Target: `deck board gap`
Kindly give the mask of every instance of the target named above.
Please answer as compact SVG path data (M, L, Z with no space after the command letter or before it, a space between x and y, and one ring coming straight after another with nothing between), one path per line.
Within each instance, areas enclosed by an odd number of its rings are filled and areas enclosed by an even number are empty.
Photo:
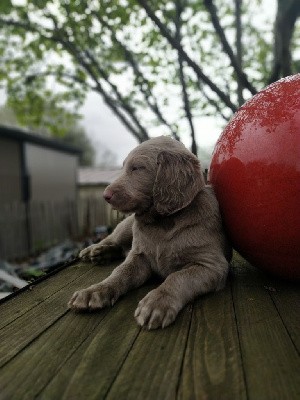
M236 330L238 342L239 351L241 360L242 372L243 379L245 388L246 399L249 399L249 395L248 384L246 377L246 373L245 368L243 355L239 328L238 326L237 315L234 299L233 290L233 284L234 274L231 267L228 279L230 287L230 291L232 304L233 308L235 325L236 326Z
M64 312L57 318L48 326L31 340L23 347L13 355L6 361L2 362L4 363L0 365L0 370L13 360L21 353L25 350L33 343L37 340L46 332L56 323L66 315L71 310L67 310Z
M39 392L35 397L36 399L40 399L41 398L44 391L51 383L59 373L60 371L80 348L82 346L87 342L99 326L103 321L107 315L109 311L110 310L106 310L106 312L103 316L103 318L99 319L99 323L93 328L91 329L87 335L69 355L69 356L65 358L64 362L57 368L56 374L51 377L47 383L43 386Z
M120 364L120 365L111 383L103 397L103 399L106 399L108 396L113 386L125 363L128 356L132 350L137 340L137 339L141 333L141 332L143 329L144 328L140 328L137 333L132 343L128 349L124 358Z
M269 293L269 295L274 306L285 329L287 333L287 334L291 341L299 357L300 353L299 350L296 344L293 339L292 335L291 335L289 330L285 322L285 321L282 316L275 300L271 293Z
M48 295L44 298L34 304L30 307L28 307L24 313L17 315L16 315L14 319L10 320L4 325L0 327L0 331L7 327L7 326L21 318L27 313L31 311L58 293L64 288L68 286L89 272L91 271L89 270L88 270L79 275L78 275L71 280L68 280L65 284L58 288L50 294ZM28 286L27 291L35 290L34 289L34 284ZM30 289L30 286L33 286L33 289Z
M189 325L187 332L185 344L183 354L177 382L175 393L175 398L178 399L182 376L183 372L184 364L184 360L185 360L188 343L190 333L191 329L192 322L194 311L194 304L192 303L187 306L191 308L190 316Z

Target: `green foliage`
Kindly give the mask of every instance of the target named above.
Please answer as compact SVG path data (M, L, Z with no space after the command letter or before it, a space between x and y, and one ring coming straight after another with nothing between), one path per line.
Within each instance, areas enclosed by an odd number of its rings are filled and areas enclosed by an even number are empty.
M25 270L22 275L22 278L28 280L28 281L33 280L34 280L43 276L46 275L46 272L44 272L39 269L32 267Z
M60 94L56 94L46 89L45 90L35 91L31 86L18 88L14 85L9 87L7 104L14 112L20 125L25 126L32 130L38 130L43 133L49 133L53 136L58 137L63 137L72 125L79 119L79 115L68 111L60 104L63 102L68 102L68 93Z
M0 13L3 14L7 14L11 12L12 7L11 0L1 0L0 5Z

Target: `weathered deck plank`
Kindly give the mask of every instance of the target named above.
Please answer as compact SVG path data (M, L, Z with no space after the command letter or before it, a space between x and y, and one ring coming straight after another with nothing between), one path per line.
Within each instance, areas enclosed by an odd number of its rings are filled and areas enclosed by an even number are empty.
M233 267L233 295L244 368L246 372L246 381L248 398L254 400L258 399L287 400L300 398L300 361L299 356L288 332L272 300L270 293L274 280L249 265ZM276 284L279 291L282 285L279 279ZM296 311L291 310L292 314Z
M81 276L90 272L93 266L88 265L84 268L79 264L65 269L60 272L60 277L58 280L55 275L51 276L46 280L42 281L39 285L32 286L32 290L30 289L21 294L23 295L14 297L7 302L6 303L5 307L0 307L0 329L1 329L16 319L20 317L36 306L44 301L48 297L53 295L53 294Z
M184 362L178 398L183 399L217 399L222 392L222 400L242 400L246 398L246 391L238 338L235 321L234 307L233 306L231 288L229 283L226 288L217 294L210 294L196 301L194 306L193 317Z
M297 350L298 354L300 354L300 335L299 331L300 323L300 293L299 286L281 282L279 286L275 282L274 289L272 285L270 288L270 294L272 299L289 334Z
M134 321L133 314L138 300L145 292L145 288L132 292L118 302L107 314L101 323L98 327L68 360L61 370L56 373L43 392L43 399L73 399L80 398L95 399L104 398L115 379L130 350L140 331L140 329ZM91 314L90 317L97 318L97 314Z
M82 315L75 319L70 313L47 330L39 337L6 365L5 369L1 373L0 382L2 399L20 399L29 400L34 399L38 395L67 360L87 338L87 332L93 331L101 321L107 311L103 311L98 318L91 318L87 315Z
M11 323L4 325L7 327L0 330L0 343L2 344L0 350L0 367L6 363L50 326L67 313L66 304L74 290L80 287L92 284L96 280L101 280L105 278L111 270L106 268L90 270L89 266L85 272L77 275L75 279L68 281L66 279L70 274L65 270L59 280L60 285L52 285L52 295L49 291L50 282L46 285L44 280L41 284L42 288L38 286L32 293L32 299L29 292L24 293L23 297L23 315L19 310L18 317L14 319L11 315ZM8 316L18 309L22 306L20 302L21 297L15 297L12 302L7 303L6 311ZM76 276L76 267L71 267L69 271L74 270ZM43 287L48 294L43 295Z
M191 316L191 307L187 307L184 312L179 315L175 325L164 330L150 331L142 330L126 360L120 371L119 375L108 393L107 399L128 399L132 400L137 399L174 399L176 396L177 389L189 328Z
M95 313L79 314L67 310L66 303L73 291L102 279L109 274L114 266L96 267L84 264L78 264L61 271L35 286L32 290L22 293L0 305L0 400L63 399L67 400L88 399L215 399L270 399L291 400L300 398L299 358L300 318L299 307L300 301L299 286L272 279L238 259L232 270L231 278L223 291L205 296L183 310L174 324L166 329L148 332L139 328L133 318L134 311L139 300L152 288L152 284L131 292L123 298L112 308Z

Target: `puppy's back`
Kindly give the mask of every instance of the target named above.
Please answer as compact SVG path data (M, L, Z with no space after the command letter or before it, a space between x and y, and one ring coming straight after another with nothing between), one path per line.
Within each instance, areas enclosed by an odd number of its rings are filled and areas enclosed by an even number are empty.
M209 232L213 237L216 242L219 242L221 246L227 261L230 262L232 255L232 248L228 238L226 232L222 219L218 201L212 186L207 185L200 193L198 200L198 206L201 211L203 222L207 227Z

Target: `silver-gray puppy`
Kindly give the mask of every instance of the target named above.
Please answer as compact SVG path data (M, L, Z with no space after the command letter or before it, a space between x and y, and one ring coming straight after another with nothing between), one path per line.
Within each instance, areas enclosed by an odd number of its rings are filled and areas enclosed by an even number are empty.
M145 141L133 150L125 160L121 176L105 190L104 197L115 209L132 214L118 225L112 234L99 243L85 249L79 254L83 259L97 260L106 252L121 246L128 253L125 261L118 266L107 279L101 282L74 293L69 303L69 307L76 310L93 310L112 305L123 295L131 289L141 286L154 272L164 279L162 284L147 294L139 303L135 313L135 317L139 325L152 329L168 326L174 321L179 311L188 303L200 295L223 288L228 274L228 262L231 256L231 249L224 234L217 200L211 187L205 185L198 159L179 142L165 136Z

